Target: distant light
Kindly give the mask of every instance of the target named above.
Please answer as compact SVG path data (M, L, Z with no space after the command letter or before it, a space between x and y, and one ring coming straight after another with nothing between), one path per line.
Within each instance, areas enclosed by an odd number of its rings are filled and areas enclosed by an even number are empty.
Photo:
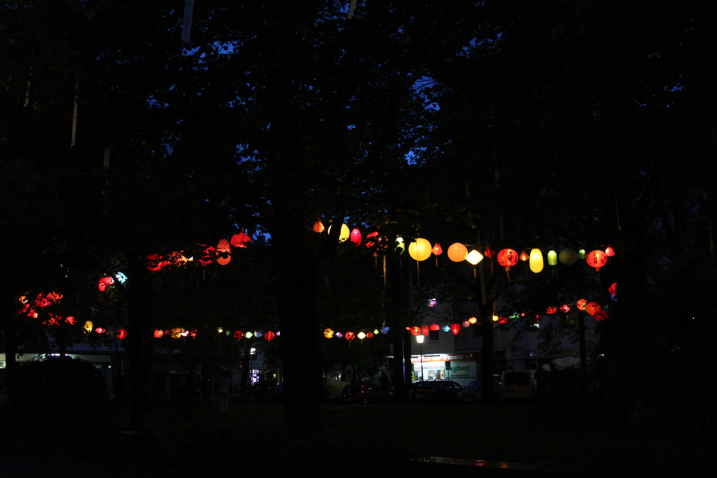
M124 283L127 279L126 275L121 272L119 272L115 274L115 276L120 283Z

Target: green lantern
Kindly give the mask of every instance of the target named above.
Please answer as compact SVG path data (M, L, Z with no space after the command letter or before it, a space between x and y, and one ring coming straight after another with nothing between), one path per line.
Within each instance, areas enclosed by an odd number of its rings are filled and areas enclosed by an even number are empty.
M548 264L551 266L555 266L557 265L558 257L557 253L553 250L548 251Z
M578 252L578 258L582 260L585 260L587 256L585 249L580 249Z

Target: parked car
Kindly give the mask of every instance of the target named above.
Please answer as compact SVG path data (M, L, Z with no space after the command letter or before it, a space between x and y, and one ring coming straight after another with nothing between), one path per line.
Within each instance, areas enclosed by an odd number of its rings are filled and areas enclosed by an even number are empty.
M502 379L501 395L503 399L526 399L531 400L536 398L536 383L534 377L535 370L514 370L512 371L504 371Z
M470 383L461 391L457 395L457 401L464 403L472 402L476 402L481 399L482 385L482 380L479 379ZM494 397L498 398L501 394L501 375L493 374L493 389Z
M444 403L456 401L456 396L465 388L454 381L447 380L445 381L421 381L413 383L409 393L409 402L414 403Z
M362 404L378 403L382 401L380 386L369 382L365 382L360 384L349 384L345 386L341 394L340 401L344 403L351 404L357 403Z

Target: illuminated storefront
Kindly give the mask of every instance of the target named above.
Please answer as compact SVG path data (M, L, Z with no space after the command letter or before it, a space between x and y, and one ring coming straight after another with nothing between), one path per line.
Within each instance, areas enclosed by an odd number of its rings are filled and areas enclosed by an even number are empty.
M413 372L413 381L417 381L422 379L427 381L444 380L452 380L464 386L475 380L477 376L476 367L476 359L472 353L464 354L448 354L416 355L411 357Z

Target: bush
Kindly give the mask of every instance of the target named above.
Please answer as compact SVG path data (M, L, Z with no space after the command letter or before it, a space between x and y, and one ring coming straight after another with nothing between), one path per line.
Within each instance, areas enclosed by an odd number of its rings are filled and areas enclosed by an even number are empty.
M13 400L15 406L36 412L53 414L75 412L85 412L102 403L107 384L101 373L88 361L66 357L49 357L41 361L20 363L18 369L18 386L16 395Z

